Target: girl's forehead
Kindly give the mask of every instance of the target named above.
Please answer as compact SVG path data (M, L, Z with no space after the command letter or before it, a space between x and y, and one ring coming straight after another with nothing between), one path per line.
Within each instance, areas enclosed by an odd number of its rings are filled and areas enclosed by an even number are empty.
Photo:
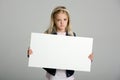
M57 14L55 17L56 19L63 18L68 18L68 16L64 13L59 13L61 14Z

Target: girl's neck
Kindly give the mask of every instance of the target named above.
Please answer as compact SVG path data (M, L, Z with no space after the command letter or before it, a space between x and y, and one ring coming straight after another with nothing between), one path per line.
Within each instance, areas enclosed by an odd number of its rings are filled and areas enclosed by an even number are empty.
M65 33L67 31L63 30L57 30L58 33Z

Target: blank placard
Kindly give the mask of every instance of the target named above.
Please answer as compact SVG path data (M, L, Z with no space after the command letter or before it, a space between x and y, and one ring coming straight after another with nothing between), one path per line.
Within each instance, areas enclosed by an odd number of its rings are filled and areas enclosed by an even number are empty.
M30 57L29 59L29 63L28 66L30 67L51 68L62 69L73 70L82 71L86 71L90 72L91 66L91 62L89 58L88 57L92 52L93 38L83 37L66 36L60 35L56 35L40 33L31 33L31 37L30 48L32 49L33 53Z

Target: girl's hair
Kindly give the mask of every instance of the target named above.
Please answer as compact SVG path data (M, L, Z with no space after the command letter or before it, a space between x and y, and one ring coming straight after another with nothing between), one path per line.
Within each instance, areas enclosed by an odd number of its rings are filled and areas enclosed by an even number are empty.
M57 6L59 7L54 8L51 14L51 18L49 27L45 32L45 33L50 34L54 32L57 32L57 29L55 23L55 18L56 14L59 14L60 12L65 13L66 13L66 14L68 18L68 22L65 30L66 30L66 31L69 35L73 36L73 33L71 29L71 25L69 11L65 8L67 7L61 6Z

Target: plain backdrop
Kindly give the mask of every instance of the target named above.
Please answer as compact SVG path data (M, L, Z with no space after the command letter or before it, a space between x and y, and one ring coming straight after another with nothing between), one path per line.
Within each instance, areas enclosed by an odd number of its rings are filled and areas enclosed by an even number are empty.
M48 27L50 20L50 16L52 11L54 7L61 5L66 6L70 13L72 26L73 31L76 32L77 36L86 37L92 37L94 38L93 49L94 56L94 60L91 67L91 72L84 72L76 71L75 74L75 80L120 80L120 27L120 0L0 0L0 80L45 80L45 73L46 73L43 69L39 68L32 68L28 67L28 59L26 53L30 43L30 36L31 32L39 32L41 33L45 31Z

